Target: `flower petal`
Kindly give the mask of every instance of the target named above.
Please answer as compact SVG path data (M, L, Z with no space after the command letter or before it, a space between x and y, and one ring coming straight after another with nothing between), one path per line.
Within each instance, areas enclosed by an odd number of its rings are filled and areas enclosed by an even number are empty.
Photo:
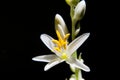
M46 34L42 34L40 37L40 38L45 45L53 52L58 56L60 56L62 55L58 52L54 50L54 48L55 44L51 41L54 39L50 36Z
M83 34L71 42L68 46L68 50L67 51L69 52L67 52L70 57L83 43L84 41L85 43L85 40L89 37L90 33L85 33Z
M49 62L53 60L53 59L57 59L59 57L54 54L50 54L52 55L45 55L37 56L31 59L35 61L45 62Z
M74 58L70 58L70 59L66 61L67 63L73 66L81 69L87 72L91 71L90 70L90 68L84 64L83 65L82 61L79 60Z
M65 36L65 32L63 30L61 25L59 24L58 23L58 28L57 28L60 33L60 34L62 38L63 40Z
M54 39L50 36L46 34L42 34L40 37L40 38L45 45L52 51L53 51L53 47L56 46L52 43L52 39ZM52 45L52 46L51 47L51 45Z
M56 13L55 20L55 30L58 30L58 24L61 25L62 28L65 34L69 33L68 32L67 26L66 25L61 15L57 14Z
M53 67L54 66L64 61L59 58L56 59L55 59L50 62L45 66L44 71L46 71Z

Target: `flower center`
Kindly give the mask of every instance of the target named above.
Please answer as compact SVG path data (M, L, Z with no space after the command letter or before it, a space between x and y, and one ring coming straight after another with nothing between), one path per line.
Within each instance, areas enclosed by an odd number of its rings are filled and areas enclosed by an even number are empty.
M66 53L62 53L61 59L62 58L63 59L67 59L68 57Z
M54 39L51 41L57 45L53 48L56 50L60 52L61 52L67 48L67 42L68 44L67 39L69 38L70 34L69 33L67 34L63 37L61 37L60 33L57 29L56 31L56 35L57 33L58 40Z

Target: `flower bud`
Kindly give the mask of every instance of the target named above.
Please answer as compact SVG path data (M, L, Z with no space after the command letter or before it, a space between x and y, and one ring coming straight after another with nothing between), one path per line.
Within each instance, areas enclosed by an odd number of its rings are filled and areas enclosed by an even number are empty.
M75 35L76 37L80 31L80 26L77 30L76 28Z
M62 31L66 34L68 33L68 30L66 25L62 17L63 16L61 16L58 14L56 14L55 19L55 30L59 30L57 29L61 26ZM59 25L59 26L58 27L58 25Z
M79 2L75 8L73 19L77 22L79 20L81 20L85 13L86 8L86 4L84 0L83 0Z

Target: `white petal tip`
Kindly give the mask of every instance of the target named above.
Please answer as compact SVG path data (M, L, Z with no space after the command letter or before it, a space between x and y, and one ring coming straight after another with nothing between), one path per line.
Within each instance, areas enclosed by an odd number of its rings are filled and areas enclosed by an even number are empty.
M48 69L49 68L45 66L44 69L44 71L47 71Z
M32 58L33 61L39 61L35 58Z
M90 36L90 33L86 33L87 36Z
M90 33L84 33L83 36L86 36L86 40L90 35Z
M53 65L49 65L49 63L44 67L44 71L46 71L53 67Z
M43 38L45 34L41 34L40 37L41 40Z
M83 5L86 5L85 0L83 0L79 2Z
M85 4L85 0L81 0L84 2Z
M90 72L90 68L88 67L83 71Z
M61 15L57 14L55 16L57 17Z

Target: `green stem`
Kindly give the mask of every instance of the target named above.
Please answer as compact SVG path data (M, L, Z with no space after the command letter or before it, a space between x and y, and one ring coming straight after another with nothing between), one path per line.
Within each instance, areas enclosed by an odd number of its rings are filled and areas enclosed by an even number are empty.
M79 74L78 76L79 72L79 69L77 68L76 67L75 72L76 80L79 80Z
M70 13L72 24L72 37L71 35L73 41L75 38L75 24L76 24L73 19L74 11L74 7L73 6L69 7L72 9L70 9ZM79 75L79 70L81 72L81 70L77 68L75 68L75 72L76 80L79 80L80 76ZM76 50L73 54L73 57L77 58L77 52ZM81 74L82 73L80 73L80 74Z
M70 6L70 14L71 20L74 14L74 6Z
M73 23L74 21L72 19L72 40L76 39L75 38L75 27Z

